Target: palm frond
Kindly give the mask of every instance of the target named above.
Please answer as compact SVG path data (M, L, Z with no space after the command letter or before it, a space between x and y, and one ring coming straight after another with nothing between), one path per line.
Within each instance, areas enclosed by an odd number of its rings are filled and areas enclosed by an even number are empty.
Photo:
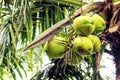
M36 55L37 54L37 56L40 55L40 56L39 57L41 58L41 55L38 51L37 53L35 51L33 50L29 50L31 51L27 52L24 54L21 53L22 49L30 42L39 34L40 34L45 30L54 24L61 20L65 18L66 12L63 10L67 10L67 8L71 7L75 8L73 7L77 4L71 5L73 3L60 2L59 0L59 2L55 0L48 0L43 1L35 0L12 0L6 1L8 0L4 0L0 1L0 38L0 63L1 73L5 73L1 70L4 69L8 70L8 73L11 73L12 77L16 80L17 79L16 72L21 78L22 80L23 76L23 73L21 73L21 69L23 71L26 76L27 76L27 69L23 67L23 64L28 64L25 66L29 66L26 68L32 69L36 66L34 66L35 61L32 61L35 59ZM4 74L0 74L2 77L3 75ZM42 50L41 47L40 50ZM39 58L38 60L36 61L40 60Z

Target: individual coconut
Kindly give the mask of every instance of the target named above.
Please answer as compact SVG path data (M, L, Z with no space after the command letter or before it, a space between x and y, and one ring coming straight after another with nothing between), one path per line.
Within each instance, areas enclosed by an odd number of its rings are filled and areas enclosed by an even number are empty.
M50 40L51 41L46 42L45 47L44 45L44 50L50 59L51 58L58 58L63 57L64 54L67 46L67 41L66 43L67 40L65 38L61 37L55 37Z
M100 16L98 14L94 14L91 18L93 19L95 27L95 33L98 33L104 31L106 27L106 23L104 19Z
M78 37L74 39L73 44L73 48L75 51L77 53L81 55L90 55L93 51L93 46L92 41L87 37L85 37L81 36L83 37Z
M93 51L96 52L100 50L101 46L101 42L99 38L100 37L98 37L94 35L89 35L88 38L90 38L93 44Z
M73 20L73 26L76 33L79 34L84 35L88 35L93 33L95 29L95 27L93 23L93 21L90 16L80 16L76 18Z

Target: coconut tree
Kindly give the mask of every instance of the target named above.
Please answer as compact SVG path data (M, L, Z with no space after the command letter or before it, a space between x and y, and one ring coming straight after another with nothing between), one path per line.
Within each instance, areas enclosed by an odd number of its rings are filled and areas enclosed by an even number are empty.
M99 73L100 62L102 54L103 54L104 50L106 51L113 56L114 56L114 60L116 64L116 80L119 80L119 48L119 15L120 17L119 12L120 5L119 7L120 2L118 1L106 0L102 2L93 2L90 0L86 2L80 0L72 1L74 0L67 1L69 0L8 0L3 0L1 1L0 2L1 6L0 11L0 38L1 36L0 43L0 58L1 56L0 63L0 70L1 68L0 77L3 80L6 73L8 77L11 77L17 80L16 75L17 74L22 78L23 78L25 74L27 76L28 71L33 71L33 68L36 68L36 73L31 79L37 78L38 80L45 79L61 79L75 79L79 80L88 79L97 80L102 79ZM41 71L42 57L44 50L43 52L44 43L48 41L53 37L56 35L59 36L63 36L61 37L68 36L71 40L73 35L75 34L71 35L67 30L67 26L72 24L74 19L79 16L81 15L90 14L94 14L92 13L102 14L106 21L106 28L103 32L96 36L99 36L102 42L102 47L100 51L90 56L85 57L81 64L75 65L75 66L67 64L67 54L68 56L71 50L71 45L70 43L65 53L64 57L55 59L51 59L52 62L48 65L48 67ZM111 51L106 50L105 45L110 44L111 50ZM37 38L34 37L38 36ZM33 49L30 48L35 48Z

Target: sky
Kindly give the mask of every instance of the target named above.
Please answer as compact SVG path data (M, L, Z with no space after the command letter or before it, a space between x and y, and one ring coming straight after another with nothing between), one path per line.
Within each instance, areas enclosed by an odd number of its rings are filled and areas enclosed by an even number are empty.
M101 60L101 64L100 62L101 66L102 66L104 67L99 69L100 73L104 79L105 80L107 80L104 78L108 77L111 78L108 80L115 80L115 71L116 71L115 67L115 63L113 61L113 56L112 56L107 53L103 53L102 59Z

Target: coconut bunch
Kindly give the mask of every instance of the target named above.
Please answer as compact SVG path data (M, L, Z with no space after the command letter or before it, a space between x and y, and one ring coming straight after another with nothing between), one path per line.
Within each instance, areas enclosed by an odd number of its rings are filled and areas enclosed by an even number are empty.
M74 54L71 58L71 62L73 57L74 60L74 56L75 54L78 55L80 56L77 56L80 62L83 58L84 60L84 57L91 55L94 53L99 51L101 47L101 42L98 36L96 35L104 31L106 27L106 25L105 21L102 17L97 14L93 14L95 15L89 16L84 15L86 16L80 16L74 19L73 22L73 26L74 30L77 35L78 36L74 38L73 43L73 51L74 49L73 54ZM76 63L74 61L74 65L75 64L79 64L78 63L76 59ZM80 57L81 59L81 60L79 59Z
M50 40L47 42L46 43L44 49L49 58L54 58L54 59L58 58L62 58L64 57L67 50L68 50L69 44L72 44L71 51L69 54L69 59L71 60L67 61L69 65L79 64L84 58L85 57L93 54L94 53L99 51L101 47L101 42L98 36L97 35L103 31L104 31L106 27L105 25L105 21L102 17L97 14L95 14L91 16L80 16L74 19L73 22L72 26L69 27L69 29L72 29L67 33L73 33L72 38L67 39L63 37L54 37ZM71 37L71 35L69 36Z

